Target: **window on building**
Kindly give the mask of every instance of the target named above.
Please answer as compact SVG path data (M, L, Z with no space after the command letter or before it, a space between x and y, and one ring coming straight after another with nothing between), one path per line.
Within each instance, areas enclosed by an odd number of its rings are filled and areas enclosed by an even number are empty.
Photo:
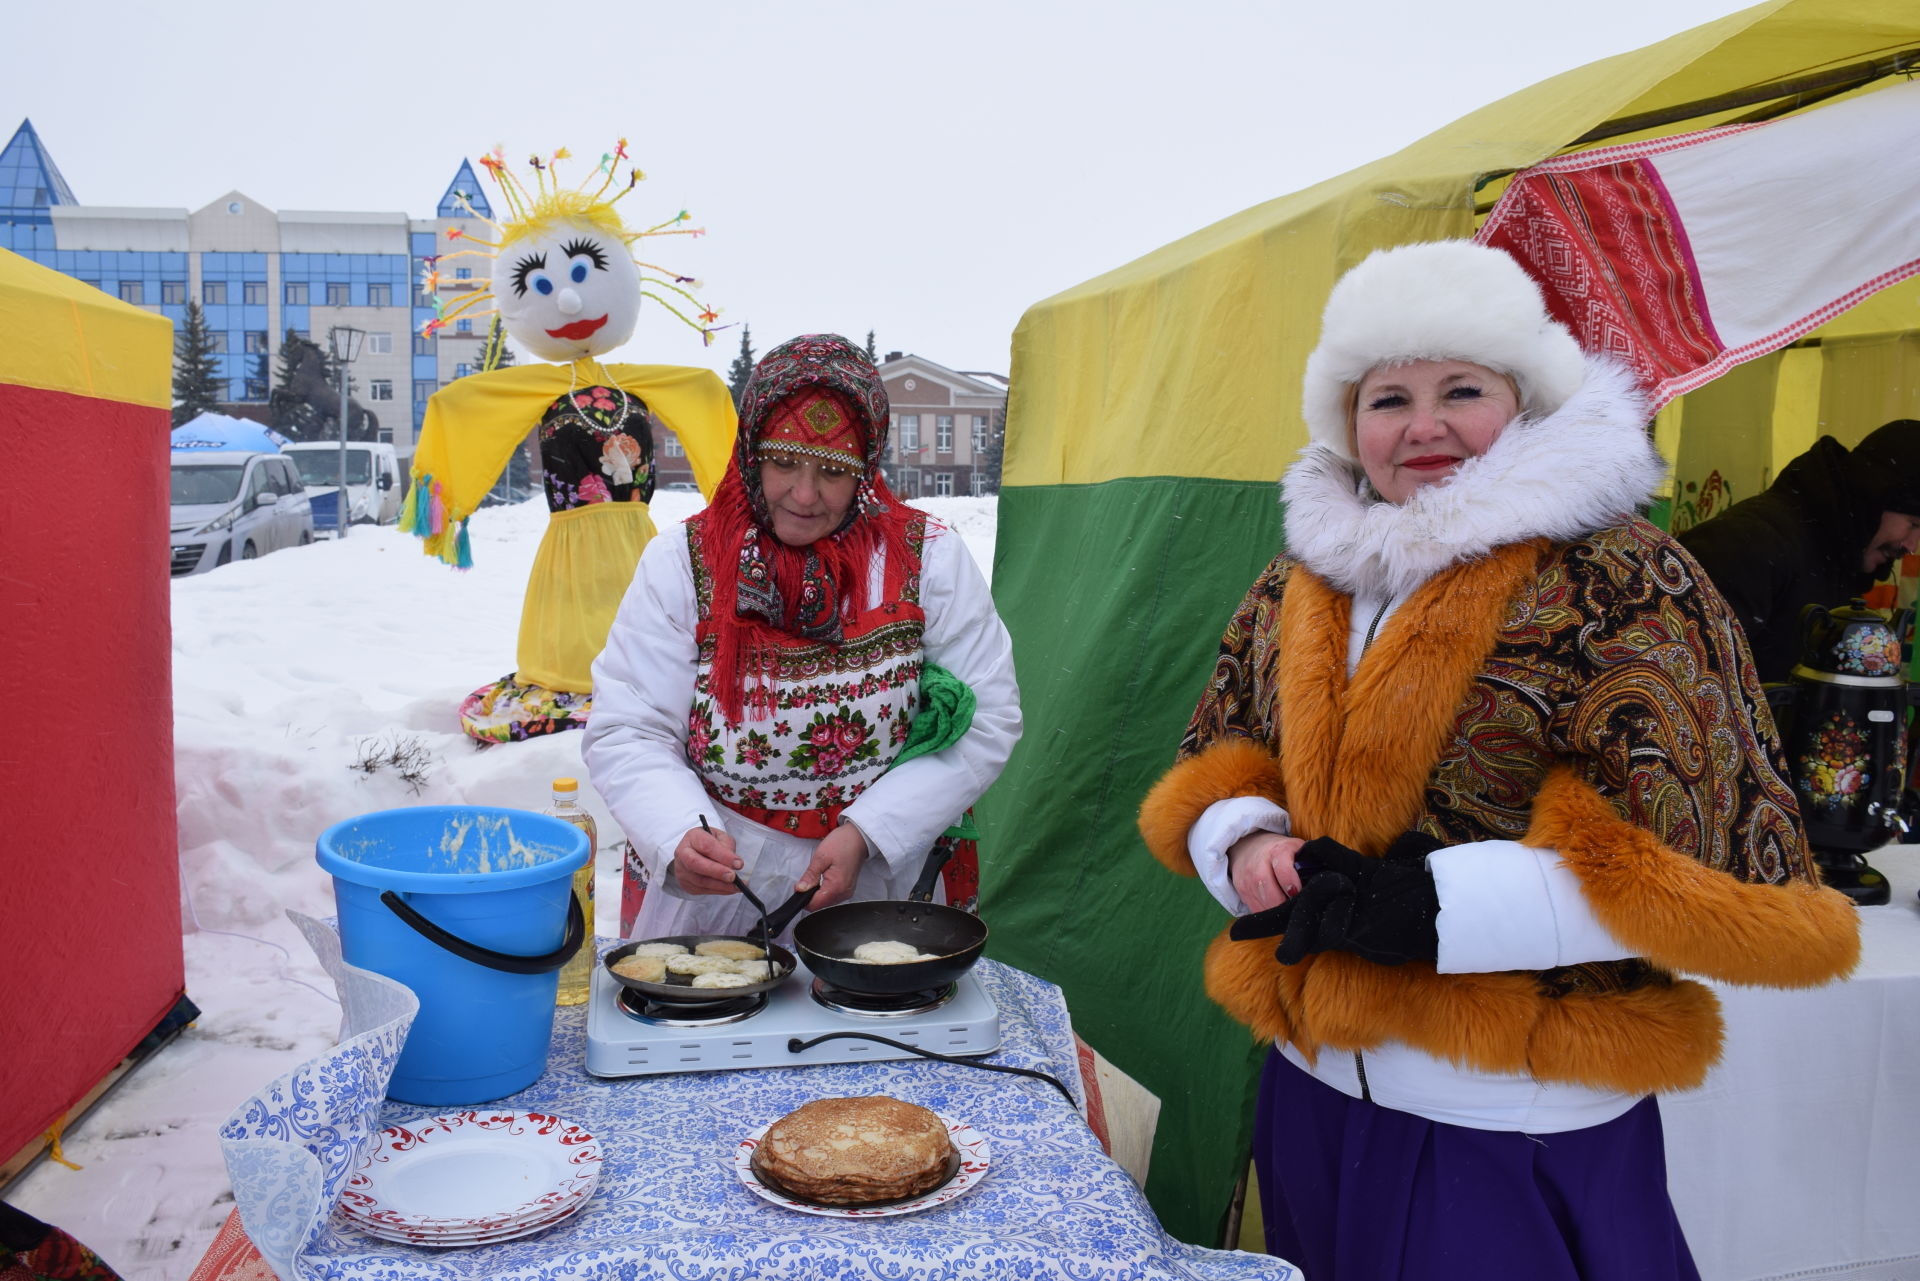
M295 338L302 341L311 341L311 336L309 331L305 329L289 329L289 333Z
M680 457L684 455L684 449L678 437L669 432L662 437L662 449L664 454L671 457Z
M437 389L436 383L430 380L416 380L413 384L413 399L416 404L421 404L429 400Z
M936 415L936 451L946 453L952 453L954 445L954 417L950 415Z
M952 496L954 488L953 482L954 478L951 472L940 472L935 474L935 486L934 490L935 496L944 497Z
M386 379L371 379L369 383L369 399L373 401L390 401L394 400L392 380Z
M208 333L211 351L215 353L224 353L228 351L228 336L225 330L215 330Z
M390 331L368 332L366 347L368 354L379 355L391 355L393 348L393 336Z
M184 305L187 300L187 282L178 280L168 280L162 282L162 304Z
M472 268L463 266L455 269L455 279L462 280L467 280L472 278Z
M245 381L243 399L249 401L265 401L268 397L267 386L265 382L259 379L250 378Z
M463 318L456 321L455 327L457 333L468 334L472 332L472 320L467 318Z
M203 281L203 293L202 302L206 305L226 304L227 300L227 287L225 281Z
M900 447L903 452L916 451L920 448L919 439L919 414L902 414L899 418L899 435Z
M472 373L472 365L468 363L457 363L454 374L455 378L467 376Z
M984 453L988 447L989 437L989 419L982 415L975 415L972 420L972 448L976 454Z
M136 281L123 281L119 283L118 293L121 301L137 305L143 303L143 289L142 282Z
M975 470L969 473L970 493L974 496L980 496L985 494L985 488L986 476L982 471Z
M369 283L368 288L368 305L375 307L384 307L392 305L392 288L390 284L384 283Z
M263 281L248 281L243 283L243 303L247 305L266 305L268 300L267 295L267 283Z
M432 355L436 350L436 341L433 337L415 334L412 341L412 350L414 355Z
M267 334L263 331L246 331L244 338L244 348L247 353L254 354L264 353L268 351Z
M351 285L345 282L329 282L326 286L326 302L328 306L342 307L351 305Z
M286 305L293 306L304 306L309 304L309 282L299 282L289 281L284 284L284 300Z

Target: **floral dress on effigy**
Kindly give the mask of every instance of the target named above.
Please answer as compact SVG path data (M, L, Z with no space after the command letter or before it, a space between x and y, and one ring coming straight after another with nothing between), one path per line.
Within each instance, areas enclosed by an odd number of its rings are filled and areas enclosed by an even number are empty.
M472 693L462 706L462 724L469 734L484 741L512 741L580 726L591 709L591 661L597 656L639 555L656 531L647 506L655 484L650 415L639 397L620 388L594 385L557 397L541 418L538 431L548 505L552 515L531 571L522 611L516 671Z

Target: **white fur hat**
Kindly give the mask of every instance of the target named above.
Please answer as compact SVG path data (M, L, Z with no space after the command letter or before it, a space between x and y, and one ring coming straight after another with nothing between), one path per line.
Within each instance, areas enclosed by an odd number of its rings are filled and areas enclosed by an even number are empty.
M1539 415L1553 412L1582 384L1586 358L1570 331L1549 316L1537 285L1508 253L1461 239L1408 245L1374 252L1337 281L1323 312L1320 342L1307 361L1302 407L1311 440L1349 458L1348 393L1374 367L1427 359L1463 359L1514 377L1524 411Z

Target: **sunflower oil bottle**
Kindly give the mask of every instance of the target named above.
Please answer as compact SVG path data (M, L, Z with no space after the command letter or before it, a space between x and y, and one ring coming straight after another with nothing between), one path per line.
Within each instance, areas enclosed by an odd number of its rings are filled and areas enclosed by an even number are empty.
M595 933L594 888L597 848L597 827L593 816L579 805L579 786L576 778L564 777L552 781L552 806L547 813L582 829L587 836L589 855L584 865L573 874L572 889L582 908L587 924L587 938L578 952L560 971L556 1003L560 1006L578 1005L587 1001L598 952L594 944Z

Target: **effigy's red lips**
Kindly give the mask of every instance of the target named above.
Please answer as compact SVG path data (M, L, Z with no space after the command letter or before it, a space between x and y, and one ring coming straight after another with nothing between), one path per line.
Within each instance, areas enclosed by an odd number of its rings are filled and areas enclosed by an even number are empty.
M576 321L557 329L550 329L545 332L551 337L564 340L577 340L589 337L605 325L609 317L604 314L597 319Z

